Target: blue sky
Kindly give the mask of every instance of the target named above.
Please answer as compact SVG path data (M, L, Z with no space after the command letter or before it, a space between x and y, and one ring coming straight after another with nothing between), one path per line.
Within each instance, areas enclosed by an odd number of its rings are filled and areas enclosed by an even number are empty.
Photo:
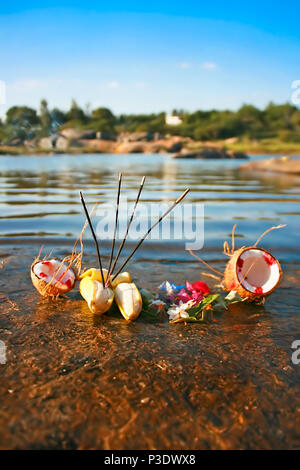
M88 102L92 107L107 106L117 113L169 111L174 108L195 109L225 108L236 109L243 103L252 103L262 108L271 100L278 103L291 101L291 83L300 78L300 34L299 23L300 3L295 1L275 2L264 1L240 2L190 2L164 1L158 2L114 1L112 5L102 2L74 1L17 2L0 6L0 79L6 82L6 105L0 106L1 115L9 107L15 104L24 104L37 107L41 98L46 98L51 107L56 106L67 109L73 97L84 108Z

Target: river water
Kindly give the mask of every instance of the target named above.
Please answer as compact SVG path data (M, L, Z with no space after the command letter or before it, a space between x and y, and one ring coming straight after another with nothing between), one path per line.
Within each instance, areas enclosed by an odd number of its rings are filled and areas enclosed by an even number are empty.
M242 161L224 161L176 160L164 155L50 155L46 156L0 156L0 255L3 263L0 285L0 339L7 345L6 364L0 365L0 446L4 448L138 448L147 449L170 448L299 448L299 365L293 365L291 343L300 337L299 307L300 295L300 248L299 244L300 212L300 177L248 172L239 169ZM237 224L236 246L251 245L265 229L278 224L287 224L286 228L270 232L260 244L281 261L284 275L280 286L263 306L236 305L217 317L215 324L170 326L165 316L153 321L142 319L129 325L116 314L95 317L91 315L77 291L55 302L40 298L30 282L29 266L43 244L45 255L53 249L53 256L62 257L69 253L84 221L78 191L82 190L91 208L96 201L101 206L115 203L118 172L124 174L123 193L130 203L134 202L141 177L147 177L141 203L171 203L186 187L191 188L186 203L204 203L204 246L198 254L221 271L227 262L223 252L223 240L229 241L233 224ZM205 279L212 288L215 282L200 273L205 270L185 249L186 240L162 240L146 241L128 266L138 286L154 290L158 284L167 279L180 283ZM94 249L88 229L85 234L84 266L96 265ZM108 259L110 244L106 240L101 246L105 263ZM123 255L129 254L130 241ZM108 219L113 220L115 214L111 211ZM198 226L203 220L193 220ZM260 159L266 156L250 157Z

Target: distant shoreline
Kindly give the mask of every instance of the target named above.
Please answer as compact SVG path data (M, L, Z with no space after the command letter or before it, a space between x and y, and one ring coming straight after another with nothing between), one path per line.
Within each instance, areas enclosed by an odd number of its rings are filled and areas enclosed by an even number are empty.
M40 156L63 155L105 155L109 154L118 156L119 155L135 155L138 159L138 157L146 154L157 155L163 155L170 156L175 154L175 152L156 152L152 153L146 152L116 152L112 153L108 152L98 151L95 149L83 149L85 148L77 149L79 148L73 149L71 148L65 151L59 150L40 150L30 151L25 148L18 148L2 149L0 146L0 156L20 156L24 155L29 156ZM280 156L284 155L295 156L300 156L300 147L299 150L292 151L288 149L277 151L270 149L269 150L265 149L247 151L246 149L239 149L239 151L244 153L249 156L264 155L276 155ZM203 157L203 159L209 159L204 157Z
M250 140L248 139L240 140L235 137L230 139L211 141L196 141L178 136L170 136L149 140L144 133L126 134L124 139L111 140L92 138L85 135L86 131L82 132L75 129L66 129L62 135L45 137L38 142L36 139L0 145L0 155L59 155L69 154L73 155L88 154L110 154L114 155L139 154L158 154L171 155L177 157L188 158L195 154L200 158L206 159L215 158L238 158L249 155L300 155L300 142L287 142L277 139Z

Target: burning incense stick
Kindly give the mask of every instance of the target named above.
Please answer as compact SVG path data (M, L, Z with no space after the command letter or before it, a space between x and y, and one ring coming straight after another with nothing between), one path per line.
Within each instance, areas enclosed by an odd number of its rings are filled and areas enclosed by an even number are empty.
M120 195L122 178L122 173L120 173L119 176L119 180L117 196L117 202L115 220L114 234L113 236L111 252L108 269L108 273L110 272L111 268L112 261L114 253L114 249L115 245L116 235L118 223L119 203L120 199Z
M99 264L101 276L103 286L104 288L105 283L103 274L101 258L99 246L97 240L91 221L89 214L87 210L85 202L83 196L82 192L80 190L80 196L83 207L90 227L91 231L96 247Z
M114 279L123 270L125 266L129 261L150 233L167 215L174 209L176 205L178 205L190 190L188 187L182 194L169 208L166 212L159 217L159 218L148 230L127 258L117 272L113 277Z
M107 281L108 283L111 275L112 275L115 268L118 260L123 248L128 235L131 224L133 220L136 208L140 198L141 192L143 188L145 181L145 175L142 179L138 193L133 209L130 219L128 223L125 235L120 245L116 256L112 266L108 274Z

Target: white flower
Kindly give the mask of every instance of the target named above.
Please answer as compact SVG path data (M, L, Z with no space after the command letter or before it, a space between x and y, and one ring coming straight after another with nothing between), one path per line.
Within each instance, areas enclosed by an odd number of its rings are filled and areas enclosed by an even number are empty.
M174 291L176 287L175 285L170 283L169 281L166 281L164 282L158 286L158 289L164 291L169 295L173 294Z
M174 305L176 304L171 305L167 312L169 316L169 320L172 321L176 320L180 318L188 318L189 316L187 310L191 308L195 303L195 301L194 300L190 300L184 304L181 300L179 304L180 305Z

